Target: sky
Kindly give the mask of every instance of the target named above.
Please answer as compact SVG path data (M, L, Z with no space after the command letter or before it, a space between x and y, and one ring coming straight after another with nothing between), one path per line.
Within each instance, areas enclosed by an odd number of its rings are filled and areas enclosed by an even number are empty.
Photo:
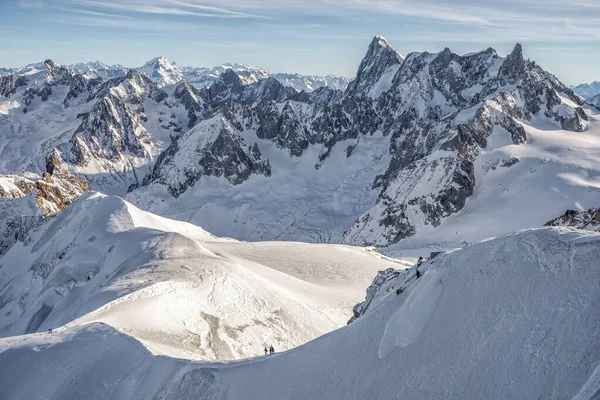
M600 80L600 0L454 0L104 0L0 0L0 66L16 67L50 58L62 64L99 60L108 63L135 67L161 54L183 66L215 66L225 62L241 62L258 66L272 72L296 72L304 74L353 76L373 37L381 34L402 54L418 51L438 52L447 47L459 54L494 48L502 55L509 53L517 41L523 45L525 55L556 75L567 85Z

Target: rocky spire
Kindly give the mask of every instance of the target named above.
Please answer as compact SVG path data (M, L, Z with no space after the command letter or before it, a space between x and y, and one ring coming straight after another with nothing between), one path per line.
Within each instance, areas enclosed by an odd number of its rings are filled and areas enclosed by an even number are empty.
M355 95L373 86L389 68L394 65L400 65L405 58L397 52L389 43L386 39L381 36L376 36L372 41L364 58L359 66L355 80L350 83L345 94Z
M501 84L514 83L520 79L524 76L525 68L525 62L523 57L522 48L521 44L517 43L512 52L507 56L502 65L499 71L498 76Z

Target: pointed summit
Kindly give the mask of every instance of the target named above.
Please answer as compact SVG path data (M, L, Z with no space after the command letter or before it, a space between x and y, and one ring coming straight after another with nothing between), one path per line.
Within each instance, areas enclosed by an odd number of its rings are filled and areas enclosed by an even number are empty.
M44 66L48 69L53 69L57 67L57 65L53 60L49 59L48 59L44 61Z
M138 68L137 70L143 73L147 76L160 87L177 83L183 79L183 73L180 67L163 56L158 56L145 63L142 67Z
M522 48L521 44L517 43L514 48L512 52L507 56L502 65L498 73L498 78L502 84L514 83L523 77L525 72L525 62L523 56Z
M392 68L400 65L405 58L397 52L386 39L381 36L375 36L371 42L364 58L359 66L355 80L350 83L345 93L355 95L370 89L377 83L382 76Z

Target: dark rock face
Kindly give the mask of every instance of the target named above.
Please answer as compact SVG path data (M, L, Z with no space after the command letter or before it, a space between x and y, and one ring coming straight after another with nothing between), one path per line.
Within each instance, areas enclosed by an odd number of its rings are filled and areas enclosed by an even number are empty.
M572 227L574 228L600 232L600 208L592 208L585 211L567 210L564 214L546 223L545 226L555 226Z
M188 128L192 128L197 123L199 118L204 111L206 111L206 104L198 90L184 81L178 84L174 92L174 97L178 99L188 112L189 123L188 124Z
M523 78L525 74L525 62L522 51L522 47L518 42L510 55L508 55L504 61L499 71L498 76L499 81L503 85L510 83L515 83L519 80Z
M139 157L145 156L143 144L150 145L149 135L140 124L138 115L134 114L120 99L110 93L96 104L90 112L81 116L82 122L75 132L70 142L72 150L64 152L66 161L85 166L89 159L84 155L89 154L100 155L104 158L111 160L118 160L124 151L128 151Z
M204 176L224 177L230 184L235 185L241 184L253 174L262 175L267 177L271 176L271 167L269 161L263 157L256 142L252 147L246 144L236 127L218 113L210 119L203 121L174 141L160 156L151 174L145 178L144 185L152 182L166 185L170 193L175 197L179 196ZM181 159L185 154L185 162Z
M10 75L6 76L0 76L0 96L8 97L13 94L14 94L16 90L20 87L27 85L29 81L26 76L16 75Z

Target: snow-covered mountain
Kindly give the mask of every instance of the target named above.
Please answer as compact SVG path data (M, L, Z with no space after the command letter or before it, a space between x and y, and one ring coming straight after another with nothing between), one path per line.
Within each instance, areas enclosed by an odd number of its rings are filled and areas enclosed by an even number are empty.
M599 173L600 137L599 112L587 106L568 88L534 62L524 60L520 44L504 59L491 49L461 57L447 49L439 53L410 53L405 59L384 39L376 36L359 67L356 78L344 92L323 88L306 95L289 90L272 78L244 86L234 73L226 74L203 95L207 116L193 130L175 139L159 159L142 186L128 194L128 199L141 207L160 214L192 221L217 234L245 239L279 239L389 245L403 240L419 248L422 240L460 243L531 226L538 226L579 202L586 208L597 204L596 186L585 177ZM522 204L524 198L539 198L538 202ZM490 216L502 214L502 224ZM516 218L514 209L522 210Z
M299 91L311 92L322 87L327 87L336 90L345 90L347 86L352 79L333 75L320 76L312 75L302 75L295 73L277 73L269 75L276 79L285 86L289 86Z
M280 350L297 346L344 325L350 314L352 305L359 300L370 278L378 269L403 266L368 249L336 245L314 245L299 243L245 243L216 237L191 224L166 219L144 212L114 196L89 192L59 214L20 231L16 243L4 254L0 253L0 264L11 268L0 268L0 337L44 331L63 326L78 326L101 321L139 340L155 354L206 360L228 360L249 357L262 353L263 346L273 344Z
M0 391L8 399L50 398L211 399L422 399L562 399L593 400L600 389L600 348L598 344L600 309L597 305L600 300L600 236L596 233L547 228L527 231L486 241L437 257L421 266L423 276L415 281L414 270L398 275L378 291L364 314L348 326L284 353L232 363L208 364L152 355L135 339L103 324L72 325L46 333L0 339L0 365L5 366L0 378ZM396 296L398 287L404 291Z
M574 206L588 208L597 206L596 184L592 177L600 172L600 113L534 62L525 60L520 44L505 58L490 49L460 57L448 49L438 53L412 53L403 58L383 37L374 38L358 69L356 79L343 91L323 87L309 93L294 90L271 77L247 84L230 68L208 87L197 88L185 81L161 87L140 71L129 71L126 76L107 80L78 74L49 60L33 74L2 76L0 83L0 135L8 140L0 142L0 173L42 173L50 156L58 159L73 175L88 180L93 189L123 196L143 209L175 219L188 220L216 234L246 240L294 240L386 245L398 244L420 247L434 241L445 247L542 224ZM155 63L173 66L152 71L178 70L176 66L157 59Z
M593 81L595 82L581 84L574 87L573 90L575 93L587 99L591 99L595 96L600 95L600 81Z
M143 73L160 87L176 84L183 80L197 88L207 87L219 80L220 75L230 69L238 75L244 84L253 83L270 76L280 81L283 85L292 87L298 91L310 92L322 87L327 87L343 91L352 79L333 75L320 76L314 75L302 75L295 73L270 73L261 68L241 63L226 63L210 68L206 67L180 66L163 56L159 56L149 61L140 67L128 68L120 64L110 65L98 61L74 64L65 66L73 73L85 75L91 78L101 77L105 80L115 78L124 77L129 70L133 69ZM0 68L0 75L26 74L44 67L44 63L35 63L19 68Z
M212 68L202 67L181 67L186 81L192 85L198 88L208 87L220 79L218 78L226 71L231 69L232 71L236 73L244 84L248 84L256 82L269 76L269 73L261 68L241 63L226 63Z
M0 76L0 394L9 399L51 398L276 399L520 398L594 400L600 390L599 348L600 238L597 231L600 165L600 111L534 62L525 59L520 44L504 58L491 48L463 56L452 52L399 54L383 37L374 37L352 81L341 91L329 84L311 91L294 89L293 76L286 83L246 66L231 66L207 73L211 81L162 57L109 78L100 73L113 67L89 64L78 69L48 61ZM432 253L415 277L414 258ZM271 344L284 353L263 357L263 347Z
M160 87L175 84L183 80L183 71L177 64L173 63L163 56L159 56L149 61L141 67L137 68L138 71L144 74L148 77Z
M122 77L126 75L128 71L128 69L122 65L108 65L99 61L94 61L96 62L79 63L67 66L74 72L80 74L89 75L93 77L101 77L104 79L109 79Z

